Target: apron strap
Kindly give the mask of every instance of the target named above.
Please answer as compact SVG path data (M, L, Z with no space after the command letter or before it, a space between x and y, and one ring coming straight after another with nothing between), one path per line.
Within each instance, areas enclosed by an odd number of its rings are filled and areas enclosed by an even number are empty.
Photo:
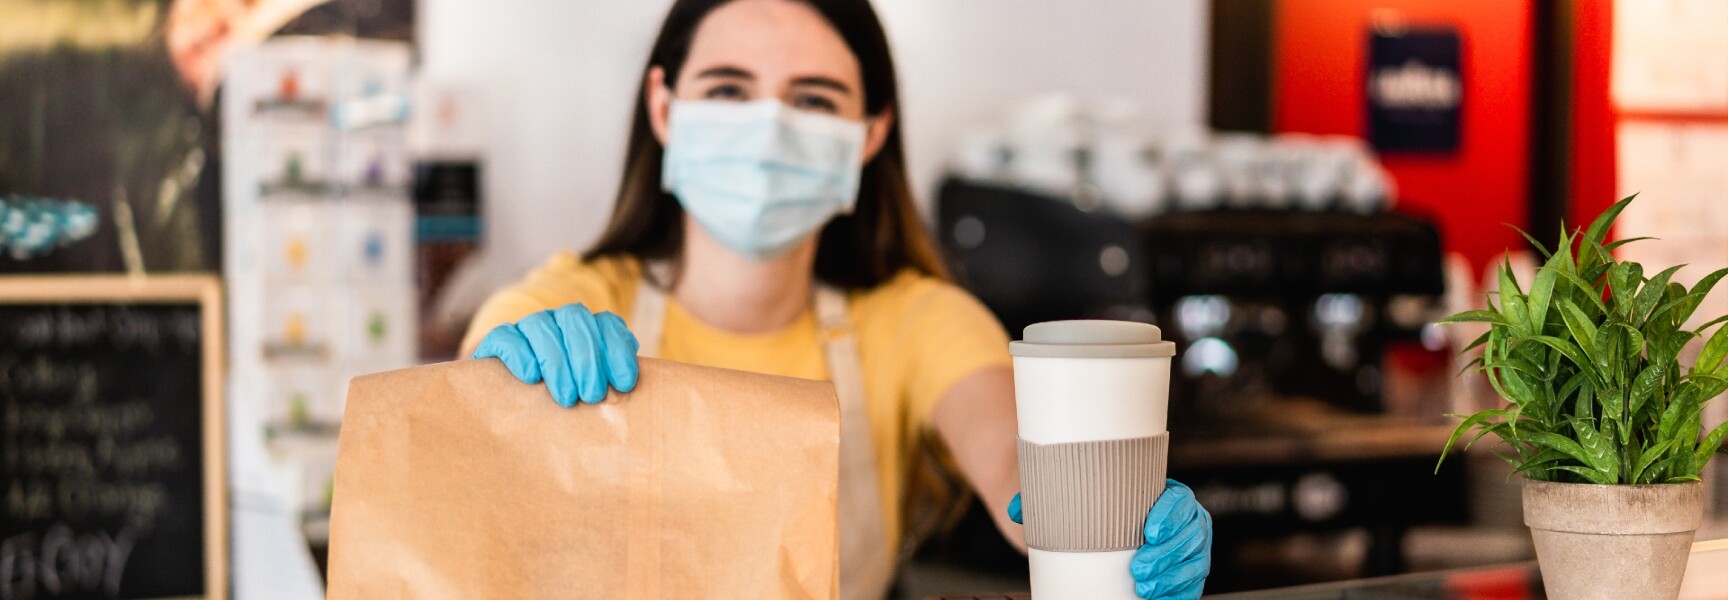
M894 553L888 546L886 515L882 501L875 440L867 406L862 363L844 292L820 283L814 291L813 305L830 377L840 404L841 430L838 512L842 600L878 600L886 596L895 574ZM639 356L656 357L661 349L668 301L666 292L650 281L668 281L669 263L645 263L628 324L639 342Z
M886 596L894 577L894 555L888 545L886 518L881 494L874 432L870 422L861 356L847 309L848 304L844 292L826 285L819 285L815 292L814 304L831 380L835 386L841 410L841 444L838 515L840 524L841 600L876 600Z
M659 356L663 334L667 302L666 292L653 282L669 282L670 262L642 262L641 279L636 291L631 313L628 317L628 325L639 344L638 355L653 358Z

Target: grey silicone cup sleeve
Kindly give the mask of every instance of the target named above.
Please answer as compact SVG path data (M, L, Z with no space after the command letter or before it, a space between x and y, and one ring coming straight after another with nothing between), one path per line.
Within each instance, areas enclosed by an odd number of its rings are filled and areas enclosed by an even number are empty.
M1022 510L1027 546L1044 551L1071 552L1100 552L1138 549L1144 542L1143 529L1148 512L1165 488L1168 439L1168 432L1149 437L1089 442L1041 445L1018 439L1019 463L1022 487Z

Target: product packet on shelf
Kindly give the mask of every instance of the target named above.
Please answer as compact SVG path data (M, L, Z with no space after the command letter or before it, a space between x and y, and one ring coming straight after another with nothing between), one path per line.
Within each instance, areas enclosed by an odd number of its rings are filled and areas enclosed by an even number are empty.
M838 590L837 494L839 415L833 387L826 383L642 359L640 383L632 393L611 392L603 403L560 408L541 385L520 384L499 361L489 359L439 364L360 377L353 380L340 436L331 527L329 598L673 598L835 598Z

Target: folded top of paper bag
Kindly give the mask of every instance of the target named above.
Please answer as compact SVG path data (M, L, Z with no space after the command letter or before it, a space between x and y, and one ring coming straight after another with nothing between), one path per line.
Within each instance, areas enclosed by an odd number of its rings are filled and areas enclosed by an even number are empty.
M839 416L833 388L826 383L642 359L640 384L632 394L612 393L604 403L560 408L541 386L518 383L496 359L447 363L360 377L352 382L340 438L331 513L330 598L834 598L838 588L836 504Z

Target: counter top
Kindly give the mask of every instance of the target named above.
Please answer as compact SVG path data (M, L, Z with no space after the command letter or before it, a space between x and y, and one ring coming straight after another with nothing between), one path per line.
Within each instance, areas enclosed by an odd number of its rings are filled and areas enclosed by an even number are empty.
M1219 600L1462 600L1481 599L1514 600L1545 600L1536 563L1528 562L1488 567L1404 575L1391 577L1211 596ZM1679 600L1728 600L1728 539L1698 543L1694 545ZM1028 593L931 596L928 600L1031 600Z

